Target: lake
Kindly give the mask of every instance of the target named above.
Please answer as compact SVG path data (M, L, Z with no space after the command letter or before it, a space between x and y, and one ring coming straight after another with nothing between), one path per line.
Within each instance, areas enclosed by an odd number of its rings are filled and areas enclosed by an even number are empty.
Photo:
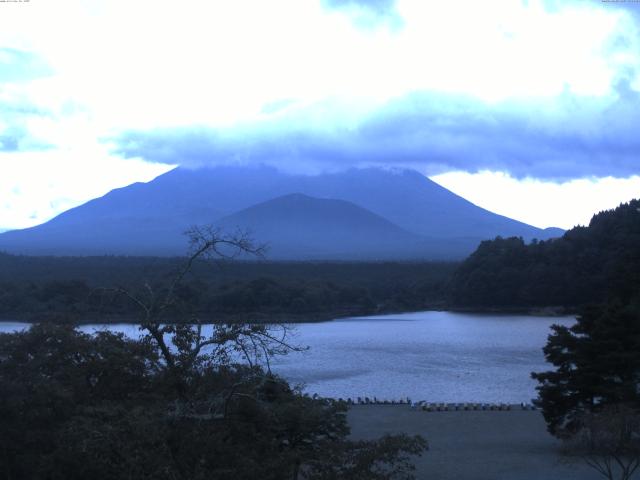
M326 322L296 325L294 343L311 347L307 352L298 352L276 358L272 363L272 370L296 384L304 384L306 391L324 396L350 398L367 396L390 400L409 397L413 400L426 400L432 402L498 402L513 403L528 402L536 396L535 382L530 379L530 372L550 369L541 352L552 324L570 325L576 321L573 317L547 317L460 313L429 311L403 314L349 318ZM139 334L136 325L83 325L84 332L107 327L135 337ZM0 328L3 332L24 328L27 324L2 322Z

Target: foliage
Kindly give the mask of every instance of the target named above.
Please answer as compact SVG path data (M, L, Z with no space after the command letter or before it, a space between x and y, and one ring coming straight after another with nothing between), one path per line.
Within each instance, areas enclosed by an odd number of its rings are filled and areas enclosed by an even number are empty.
M532 377L538 381L539 402L551 433L560 436L572 435L580 426L579 420L585 413L596 412L608 405L624 404L640 407L640 391L638 387L640 380L640 309L636 303L624 306L615 300L606 305L586 308L572 327L554 325L544 350L546 360L554 366L556 370L539 373L532 373Z
M601 212L593 217L588 227L576 227L566 232L562 238L526 243L520 238L503 238L482 242L476 251L462 263L452 277L450 292L451 303L458 306L483 307L535 307L554 306L577 307L590 303L601 302L612 296L626 302L640 289L640 200L634 200L613 210Z
M544 350L546 360L556 368L552 371L533 373L532 377L538 381L539 400L549 431L566 442L567 451L578 455L605 477L614 479L616 467L623 479L629 478L638 466L640 451L638 442L640 399L640 201L636 200L615 209L595 215L588 228L579 227L567 232L563 238L551 243L544 242L528 246L520 245L511 263L521 262L522 278L514 279L509 293L516 302L525 302L524 293L538 287L539 292L549 288L557 293L554 304L583 305L576 323L570 327L554 325ZM536 276L532 272L550 272L554 267L557 273L557 280ZM496 266L499 275L504 264L499 260Z
M345 315L363 315L373 313L418 310L443 304L447 282L456 265L452 263L374 263L250 262L226 261L215 269L199 258L184 280L178 294L189 302L200 317L211 321L243 319L250 318L254 321L307 321ZM157 290L168 284L182 265L180 260L175 258L113 257L23 257L0 254L0 317L40 321L67 318L85 322L130 320L137 312L136 307L124 298L108 298L96 294L96 287L121 286L131 291L141 292L147 283Z
M197 260L209 254L223 256L236 250L256 252L245 237L226 237L213 230L191 231L191 253L171 281L158 287L148 283L136 291L122 286L106 289L112 294L125 299L139 314L141 335L138 341L108 332L86 335L67 324L39 324L26 331L0 335L0 472L5 479L231 479L341 479L412 479L410 456L420 454L426 446L421 437L393 436L370 442L348 440L345 403L327 399L309 398L270 372L268 358L298 348L288 343L286 327L240 323L203 326L193 307L193 295L184 295L183 282ZM180 323L170 323L173 318L182 319Z
M257 367L224 362L212 355L172 371L162 359L162 352L148 336L133 341L107 331L88 336L67 325L40 324L24 332L0 335L0 431L0 477L10 479L28 479L203 478L296 478L293 473L302 469L312 478L410 478L411 465L409 455L419 454L424 444L420 438L390 437L373 442L352 442L347 439L346 404L332 400L310 398L289 387L285 381Z
M28 332L0 335L0 390L4 394L0 397L1 455L2 471L6 478L39 478L41 472L54 469L57 449L60 445L60 431L86 409L87 414L96 415L90 410L111 405L125 412L134 405L143 406L153 402L155 378L159 370L158 358L148 343L131 341L117 334L102 332L92 336L80 333L69 325L55 325L34 325Z

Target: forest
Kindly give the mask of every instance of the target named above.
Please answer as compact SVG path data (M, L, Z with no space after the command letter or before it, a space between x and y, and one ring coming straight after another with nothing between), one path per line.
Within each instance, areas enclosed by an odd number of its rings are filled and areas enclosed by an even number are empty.
M593 216L588 226L579 226L568 231L560 238L526 244L521 238L499 238L482 242L476 251L461 264L452 277L449 287L449 301L452 306L471 308L519 308L560 306L569 311L576 311L581 306L592 303L599 303L614 296L624 302L638 294L640 283L640 200L634 200L615 209L601 212Z
M447 281L458 264L443 262L414 263L410 262L317 262L218 261L214 263L202 260L195 263L178 294L192 303L203 321L300 321L325 320L341 316L396 312L440 308L444 305ZM159 286L167 282L183 262L184 258L138 257L34 257L0 254L0 318L15 320L36 321L64 319L76 322L135 320L131 303L111 291L116 288L137 288L146 284Z
M536 308L557 307L559 312L577 312L581 306L604 301L613 295L625 301L634 296L640 285L640 201L636 200L594 215L589 225L576 227L566 232L562 238L527 243L520 237L500 238L482 242L474 253L462 262L338 262L208 261L198 259L177 293L192 303L203 321L299 322L324 320L344 316L436 309L511 310L529 311ZM165 284L185 258L105 256L73 257L29 257L0 253L0 319L32 321L64 319L77 322L136 320L129 301L112 293L114 289Z
M544 271L551 259L558 263L559 278L541 275L537 280L549 282L545 288L569 292L567 296L558 295L556 300L579 305L574 325L553 325L543 351L548 364L554 366L549 370L530 374L537 381L538 405L541 409L550 433L563 441L565 456L581 459L604 478L630 480L640 467L640 393L638 386L640 362L640 202L636 200L612 210L595 215L588 227L570 230L563 238L549 244L534 244L523 248L518 242L501 240L485 245L485 259L508 258L524 267L525 271ZM519 278L511 291L519 301L540 302L540 298L524 296L524 292L531 292L532 279ZM480 262L476 264L479 272L486 271L486 263ZM498 263L502 268L494 278L504 273L508 266ZM466 297L475 302L477 297Z

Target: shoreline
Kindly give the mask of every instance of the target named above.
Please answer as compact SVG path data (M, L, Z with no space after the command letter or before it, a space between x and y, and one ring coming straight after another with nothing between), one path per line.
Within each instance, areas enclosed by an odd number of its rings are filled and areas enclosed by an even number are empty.
M453 306L445 310L455 313L484 314L508 314L529 316L552 317L557 317L577 315L579 311L579 307L550 306L540 307L459 307Z
M364 318L376 316L386 316L410 314L429 312L441 312L462 313L484 315L513 315L537 317L561 317L577 315L577 308L554 307L534 308L473 308L451 307L440 305L419 310L399 310L387 311L383 310L363 312L355 311L338 311L330 313L289 314L285 313L271 314L258 313L226 314L221 314L214 320L208 318L202 321L202 325L206 325L218 323L240 323L271 324L281 323L288 324L320 323L349 318ZM131 315L108 315L102 316L95 314L83 315L83 319L73 318L64 314L51 314L15 314L10 317L0 318L0 323L23 323L30 324L51 322L56 323L68 323L76 325L105 324L140 324L136 317ZM78 313L72 317L79 317Z

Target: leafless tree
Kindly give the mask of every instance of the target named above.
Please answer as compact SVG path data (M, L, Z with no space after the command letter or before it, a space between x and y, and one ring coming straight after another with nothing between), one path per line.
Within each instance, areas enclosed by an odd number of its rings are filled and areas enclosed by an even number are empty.
M640 414L637 409L624 405L610 405L599 411L586 414L580 418L580 429L565 440L564 453L570 457L579 457L589 466L608 479L630 480L640 465Z
M184 374L204 360L212 360L223 364L234 356L241 356L251 367L259 363L270 373L269 359L274 355L302 349L289 342L289 329L285 324L213 323L208 325L206 335L203 329L203 323L197 314L180 300L178 291L198 261L217 261L233 259L243 255L262 257L265 251L265 245L256 245L247 232L241 231L228 235L213 226L193 227L186 232L189 242L189 249L185 260L168 282L159 287L145 281L141 289L135 291L128 287L120 286L106 290L125 297L137 306L140 316L140 329L158 348L167 371L176 373L176 378L184 379Z

